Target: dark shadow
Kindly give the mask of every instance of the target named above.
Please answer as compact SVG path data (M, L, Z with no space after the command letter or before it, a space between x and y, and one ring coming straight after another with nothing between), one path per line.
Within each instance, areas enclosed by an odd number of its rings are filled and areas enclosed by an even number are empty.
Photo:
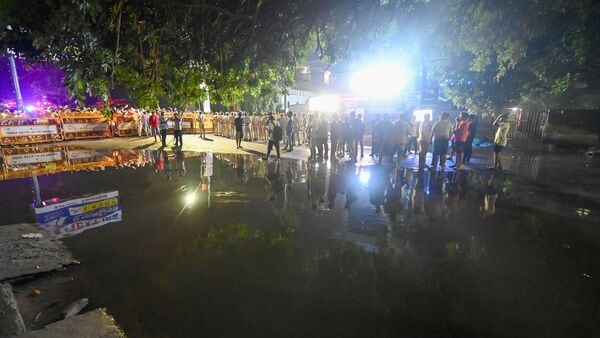
M262 152L250 149L243 149L245 152L256 155L262 157L266 156L266 152Z
M208 138L204 137L206 138L202 138L202 140L212 142L215 140L213 139Z
M141 150L146 149L150 147L157 142L152 142L147 144L146 144L135 147L134 149L139 150Z

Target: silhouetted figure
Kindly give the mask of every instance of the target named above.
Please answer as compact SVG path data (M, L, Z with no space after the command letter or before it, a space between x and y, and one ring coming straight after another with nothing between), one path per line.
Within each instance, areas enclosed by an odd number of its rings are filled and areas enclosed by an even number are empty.
M376 213L381 213L381 207L385 201L385 191L390 181L389 176L389 172L386 166L378 165L373 166L372 165L368 183L369 197L370 202L375 208Z

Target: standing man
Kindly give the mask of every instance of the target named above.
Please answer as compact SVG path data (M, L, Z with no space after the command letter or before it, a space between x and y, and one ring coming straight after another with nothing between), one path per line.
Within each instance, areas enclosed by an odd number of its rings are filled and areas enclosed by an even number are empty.
M235 135L236 145L237 149L238 149L242 148L241 144L243 136L244 120L242 116L242 112L238 112L238 116L234 119L235 131Z
M478 126L477 116L474 114L470 114L469 117L469 122L470 122L468 134L467 141L465 144L464 154L464 158L463 163L469 163L472 155L473 145L474 140L477 132Z
M286 127L286 132L287 138L286 136L287 141L286 146L286 152L290 152L293 151L294 137L294 127L293 114L291 111L287 113L288 117Z
M426 157L429 150L431 136L433 124L431 120L431 114L425 114L422 121L418 127L418 131L417 133L418 137L419 153L419 169L420 171L424 170L426 161Z
M268 136L268 143L267 154L264 159L267 160L269 159L273 147L277 148L276 149L277 155L277 160L281 159L280 158L280 142L283 136L283 132L281 126L277 120L276 121L272 114L269 114L268 119L266 124L266 128Z
M182 116L180 112L175 112L174 115L174 129L175 147L181 147L183 146L182 137Z
M500 158L500 152L506 147L508 139L508 135L510 128L510 124L508 121L508 114L502 114L494 121L493 125L497 127L497 129L494 140L494 167L491 169L498 169L503 170Z
M205 132L205 116L203 112L201 111L200 110L198 118L200 133L200 137L204 139L206 137Z
M142 116L142 125L143 131L146 137L150 136L149 118L149 116L148 111L144 110Z
M168 119L165 115L163 110L160 113L159 125L161 138L162 143L162 147L167 147L166 140L168 128Z
M457 122L456 127L453 132L454 134L455 140L456 160L455 164L450 167L457 169L461 169L464 157L464 151L468 136L468 132L470 123L468 120L468 114L464 112L461 113Z
M437 170L438 160L439 160L441 170L445 170L446 157L448 149L448 142L450 138L453 128L453 124L449 121L449 113L443 113L439 121L438 121L433 124L432 131L430 138L430 144L433 139L433 147L434 145L432 165L433 170Z
M391 156L393 159L394 153L397 153L399 164L402 159L403 160L406 154L407 148L410 132L411 127L409 123L406 119L404 114L400 114L398 120L393 123L393 150Z
M243 138L247 141L252 141L253 138L252 133L252 119L250 115L250 113L246 112L244 115L243 122L244 120L244 134L245 138Z
M321 124L318 131L319 131L319 149L322 149L322 153L321 153L324 159L327 160L329 155L328 156L329 150L328 140L329 134L329 124L327 116L323 115L321 118Z
M338 147L338 143L340 138L340 128L339 117L337 113L335 113L332 117L330 125L331 143L331 147L330 149L331 151L330 155L332 163L337 161L336 156L337 151Z
M157 142L157 138L160 134L159 133L159 117L154 110L149 118L149 125L151 129L151 133L154 138L154 142Z
M141 109L136 111L134 116L137 129L138 138L142 136L143 126L143 109L142 111Z
M300 146L301 142L300 144L299 128L299 124L298 117L296 113L294 113L292 118L293 122L293 135L294 145Z
M411 151L414 147L414 152L416 155L419 149L418 146L418 136L419 125L416 120L416 118L413 114L410 123L411 126L407 149L408 153L412 153Z
M299 139L298 139L301 144L306 144L308 143L307 128L307 123L308 125L306 113L302 112L301 111L300 116L298 121L299 127Z
M365 124L362 120L363 115L359 113L357 116L356 124L355 129L357 141L357 148L359 145L360 149L360 157L363 158L364 156L364 146L363 139L365 131Z

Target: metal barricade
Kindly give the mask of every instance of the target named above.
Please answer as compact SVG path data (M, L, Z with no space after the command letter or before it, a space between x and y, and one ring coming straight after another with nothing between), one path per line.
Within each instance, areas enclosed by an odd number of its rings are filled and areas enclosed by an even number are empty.
M90 111L90 112L60 112L60 118L62 125L64 140L70 140L96 138L112 137L112 132L110 126L110 122L99 112Z
M60 120L58 117L43 117L37 118L15 117L9 118L0 118L0 145L4 146L15 145L19 145L63 141L63 134L61 133Z

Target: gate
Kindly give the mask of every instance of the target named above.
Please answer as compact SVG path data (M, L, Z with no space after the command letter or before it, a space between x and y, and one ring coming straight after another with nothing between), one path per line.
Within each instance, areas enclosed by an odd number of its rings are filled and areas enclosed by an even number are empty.
M510 123L511 121L511 128L509 132L509 138L531 138L540 140L542 136L543 130L548 118L547 112L536 112L520 110L514 114L511 114Z

